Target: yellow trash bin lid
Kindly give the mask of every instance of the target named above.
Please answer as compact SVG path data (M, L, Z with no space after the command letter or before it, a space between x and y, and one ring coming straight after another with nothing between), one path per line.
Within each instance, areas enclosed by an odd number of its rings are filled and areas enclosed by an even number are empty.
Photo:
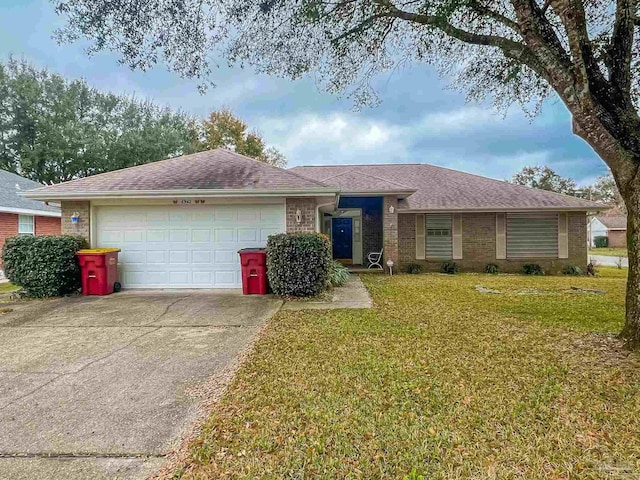
M98 248L96 249L82 249L77 252L77 254L84 254L91 255L112 253L122 251L118 248Z

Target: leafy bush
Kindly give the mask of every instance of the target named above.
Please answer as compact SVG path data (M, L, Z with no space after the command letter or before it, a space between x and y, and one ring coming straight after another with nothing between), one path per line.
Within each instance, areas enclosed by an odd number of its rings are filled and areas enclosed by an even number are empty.
M332 287L336 287L343 286L346 282L350 276L348 269L342 264L334 259L331 263L329 274L329 283Z
M407 266L407 273L412 274L417 274L421 273L422 269L421 265L412 263Z
M594 244L596 248L604 248L608 247L608 237L606 236L595 236L594 239Z
M80 249L86 247L86 241L83 237L63 236L17 236L6 239L2 252L2 258L6 277L14 284L23 288L25 295L32 297L52 297L65 295L77 291L81 286L81 275L76 253Z
M544 272L540 265L536 264L525 264L522 268L524 274L527 275L544 275Z
M567 265L562 269L562 273L565 275L578 276L582 275L583 273L580 267L573 265Z
M457 263L450 261L446 261L441 264L440 269L441 273L451 274L455 274L458 272L459 268L457 264Z
M495 274L499 273L499 266L496 264L487 264L485 268L485 273L490 274Z
M325 289L329 281L329 274L332 262L331 253L331 245L328 238L324 235L315 233L290 233L273 235L268 238L267 247L267 274L270 285L274 293L282 296L305 297L317 296Z

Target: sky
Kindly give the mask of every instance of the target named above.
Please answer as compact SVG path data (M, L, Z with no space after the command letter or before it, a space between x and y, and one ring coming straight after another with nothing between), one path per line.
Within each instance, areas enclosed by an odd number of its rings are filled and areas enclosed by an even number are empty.
M606 166L585 142L572 134L569 114L559 101L551 100L546 102L540 115L531 121L515 105L506 116L493 110L489 104L466 103L464 94L448 88L448 80L439 77L433 68L419 64L397 71L382 74L376 80L376 89L382 103L355 111L352 100L322 92L311 77L295 81L256 74L248 68L221 68L213 72L216 87L201 95L197 82L182 79L160 66L148 72L133 71L118 63L118 54L107 52L88 57L81 43L58 45L52 37L55 28L63 25L65 19L57 17L49 0L1 0L0 5L0 62L13 55L70 78L85 78L90 85L102 90L132 95L200 117L222 107L229 108L252 128L260 132L268 144L277 148L287 157L289 166L307 165L372 163L429 163L500 179L507 179L526 165L547 165L563 176L570 176L580 185L586 185L607 171Z

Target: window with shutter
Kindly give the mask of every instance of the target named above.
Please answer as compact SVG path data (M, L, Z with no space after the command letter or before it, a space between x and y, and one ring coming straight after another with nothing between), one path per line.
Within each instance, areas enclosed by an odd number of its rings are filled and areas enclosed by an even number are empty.
M558 213L514 213L512 214L507 214L506 244L507 250L507 258L558 258Z
M425 217L426 239L426 259L447 260L452 259L452 216L449 214L427 214Z

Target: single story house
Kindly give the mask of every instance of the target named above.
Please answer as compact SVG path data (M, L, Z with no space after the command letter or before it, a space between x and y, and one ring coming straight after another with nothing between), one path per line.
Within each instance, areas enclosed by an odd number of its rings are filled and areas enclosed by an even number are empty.
M40 201L32 200L18 194L41 187L41 184L4 170L0 170L0 250L4 244L5 239L19 234L30 235L59 235L61 231L61 211L59 206L44 203Z
M597 215L590 218L588 225L588 238L590 247L595 247L595 237L602 236L608 237L608 246L612 248L627 248L627 219L626 215Z
M120 247L120 277L124 287L151 288L238 288L241 282L238 249L264 246L269 235L279 232L323 232L331 237L335 257L358 266L366 263L367 253L384 250L383 264L390 259L401 269L414 262L436 270L445 259L457 262L462 270L483 270L488 263L498 264L502 271L519 271L524 263L537 263L551 272L568 265L587 266L587 214L602 209L592 202L425 164L333 166L280 169L221 148L79 179L26 192L27 199L61 202L63 233L84 235L93 247Z

